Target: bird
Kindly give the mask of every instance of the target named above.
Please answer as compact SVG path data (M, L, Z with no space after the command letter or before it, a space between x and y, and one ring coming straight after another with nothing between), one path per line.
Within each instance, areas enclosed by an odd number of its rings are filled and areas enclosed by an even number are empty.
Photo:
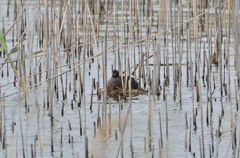
M113 70L112 75L112 76L108 81L107 85L109 86L110 85L115 85L119 87L122 87L121 77L119 75L119 71L115 70Z
M113 70L113 72L112 76L108 81L108 85L107 83L108 87L110 85L115 85L121 88L122 88L122 84L121 76L119 76L119 71L117 70ZM132 89L137 89L138 87L138 83L135 78L131 77L131 85ZM127 80L127 90L129 86L128 85L130 77L128 75ZM123 82L124 84L125 76L122 77L123 78Z

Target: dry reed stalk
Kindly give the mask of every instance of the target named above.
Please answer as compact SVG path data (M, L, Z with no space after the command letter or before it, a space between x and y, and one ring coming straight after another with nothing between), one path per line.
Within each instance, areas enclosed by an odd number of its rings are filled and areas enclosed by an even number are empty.
M75 33L76 31L75 41L76 43L75 44L76 46L75 51L78 63L79 61L80 63L80 56L81 52L79 51L79 47L77 47L80 42L79 39L79 14L78 14L80 11L80 2L81 1L77 0L76 20L75 22L76 28ZM81 69L80 64L77 68L77 72L78 76L77 74L78 86L78 107L80 107L81 103L81 99L83 87L81 78ZM76 82L75 79L74 82ZM72 93L75 94L75 93L76 92Z
M60 77L60 78L62 90L62 99L65 100L65 96L64 98L65 94L64 96L64 91L63 78L61 74ZM75 85L74 88L75 90ZM75 96L74 99L75 101Z
M187 38L186 36L187 40L187 43L186 41L187 47L187 53L186 51L187 55L187 59L186 64L187 62L187 67L186 71L188 71L186 73L187 77L186 75L187 81L187 87L189 84L189 51L191 54L191 50L189 49L190 41L190 33L189 35L190 32L188 28L187 31L187 36L186 34ZM189 9L188 12L189 14ZM205 65L205 60L204 63Z
M96 122L94 122L94 139L96 136Z
M14 0L14 8L13 13L14 11L13 19L13 23L15 21L17 17L16 18L17 14L17 10L19 10L17 8L18 4L17 6L17 2L18 1ZM14 46L14 31L15 33L14 28L13 26L12 33L12 42ZM18 33L18 30L17 31ZM17 37L18 37L18 36L17 35Z
M210 114L210 126L211 136L211 140L212 152L214 152L214 140L213 127L212 117Z
M158 142L159 146L159 150L158 148L159 152L159 158L162 158L162 147L160 142L160 138Z
M149 97L148 108L148 149L151 150L152 150L151 146L152 142L151 140L152 134L152 122L151 124L152 120L152 104L150 92L150 85L148 86L149 88L148 93Z
M199 146L200 158L205 158L203 157L202 148L201 137L199 135Z
M4 98L2 97L1 88L0 89L0 104L1 102L0 106L1 104L0 109L0 141L3 141L3 115L2 114L4 113L2 113L4 105L3 102L4 104ZM1 81L0 84L1 86Z
M32 30L32 38L29 28L27 31L27 35L29 42L29 57L30 55L29 67L31 68L30 70L32 75L30 80L31 80L34 85L36 83L37 83L35 75L36 69L38 67L33 68L34 61L33 60L32 54L33 50L34 36L34 27ZM40 110L41 112L39 105L38 107L38 103L36 91L36 87L33 85L33 93L34 107L36 116L37 124L37 136L40 144L42 145L43 143L42 138L43 140L43 130L40 131L40 113L41 115ZM42 151L43 150L40 150L40 154L41 158L43 154ZM29 24L28 19L27 17L26 21L29 26ZM26 13L28 12L28 8L27 10L26 8ZM26 108L27 109L29 109L27 105ZM37 153L33 154L36 155L36 154ZM28 114L27 117L28 119ZM36 148L35 151L36 153ZM25 7L27 8L27 6ZM25 72L25 69L24 70ZM28 123L28 120L27 121Z
M206 60L206 56L205 45L204 43L203 51L204 49L203 56L203 72L202 70L203 74L202 75L203 87L206 87L204 77L205 79L205 74Z
M129 47L128 56L128 67L129 71L128 75L131 79L131 69L130 71L132 60L132 51L130 43L131 42L133 41L133 34L131 34L129 38L130 38L128 42L128 49ZM132 139L133 135L132 130L133 126L132 119L132 108L130 110L130 147L132 154L134 153L133 150L133 137ZM129 4L130 20L130 32L132 32L133 28L134 28L132 14L135 14L133 13L132 12L132 1L130 0ZM129 106L132 107L132 80L130 79L129 79L128 83L129 87L128 85L129 91ZM130 55L130 62L129 59L129 53ZM134 54L134 60L135 58L135 52ZM135 50L135 46L133 49ZM126 75L127 77L127 74Z
M100 104L98 105L98 109L97 122L97 128L100 129L101 129L101 124L100 111Z
M185 111L185 126L184 124L185 130L185 149L187 149L187 131L188 127L187 122L187 111ZM191 123L190 122L190 124L191 124Z
M123 157L123 138L126 126L129 114L132 107L131 104L130 104L128 109L126 117L124 123L123 127L121 131L121 139L118 149L116 157L118 157L120 149L121 149L121 154Z
M203 114L202 99L201 87L200 76L200 70L196 70L198 71L198 84L199 90L198 88L199 92L199 97L200 95L199 101L200 105L201 121L201 130L202 146L202 150L203 158L205 157L205 150L204 137L203 118ZM197 52L197 59L198 63L197 64L199 69L199 52ZM198 31L198 26L197 29ZM196 32L198 32L197 30Z
M165 88L165 79L163 82L163 101L167 100L166 99Z
M101 98L102 106L102 134L105 138L106 134L106 121L105 117L106 113L106 101L104 96L105 94L104 95L104 91L102 88L101 94L102 94Z
M220 138L221 134L220 128L221 124L221 118L218 114L218 131L217 129L218 133L218 137Z
M174 100L175 102L176 98L177 88L178 75L177 71L178 72L177 62L175 61L177 61L176 57L177 59L177 54L176 47L177 49L176 43L177 39L175 38L177 38L176 33L177 35L176 30L178 28L175 28L174 31L174 37L171 38L174 38L174 42L173 44L175 49L173 51L173 65L174 63L173 68L173 75L174 77L173 84ZM176 16L176 9L174 12L174 25L176 26L177 19Z
M191 143L191 129L192 131L191 127L192 123L191 124L192 121L190 116L190 118L189 125L190 123L189 132L189 144L188 151L191 152L192 151L191 148L192 148Z
M228 59L227 64L228 78L228 85L227 83L228 87L228 98L230 102L231 100L231 83L230 70L230 63L229 50L229 44L227 47L227 52L228 56L227 61Z
M64 99L67 99L67 89L68 85L67 87L68 80L68 76L66 72L65 77L65 92Z
M119 95L119 120L118 118L119 122L118 123L119 127L119 131L122 131L122 127L121 114L121 97Z
M115 140L118 140L117 130L115 130Z
M181 60L182 56L181 58L182 52L180 47L180 43L181 33L180 34L181 26L181 13L182 15L181 10L182 10L181 7L181 0L179 0L178 3L179 4L178 9L178 63L179 61L178 66L178 74L179 90L179 101L180 105L182 101L181 100L181 75L182 77L181 72Z
M207 88L207 93L206 97L207 101L206 114L206 122L208 126L209 124L209 97L208 99L209 93L209 88ZM210 115L210 117L211 117L211 116Z
M98 46L97 42L98 40L96 38L95 31L93 25L92 18L89 8L88 2L86 3L87 5L87 7L89 15L92 28L93 35L95 44L97 51L97 55L100 55L99 54ZM102 77L103 75L103 73L100 60L100 57L98 56L98 61L99 67L101 71ZM99 37L99 36L100 35L96 36Z
M231 143L233 148L234 147L233 144L235 140L233 140L234 138L234 133L238 119L238 116L237 118L236 116L235 121L232 125L230 130L231 132L231 139L230 139L228 144L226 148L225 155L225 157L227 157L230 147Z
M62 104L62 108L61 112L62 118L64 115L64 101Z
M81 96L81 90L80 92L81 86L80 80L81 82L80 75L80 69L79 67L81 66L77 67L77 71L76 73L76 69L73 69L72 73L73 91L72 96L73 94L73 98L74 102L76 100L77 88L78 88L79 95ZM64 97L64 92L62 80L62 74L60 78L61 80L62 90L62 94ZM78 85L77 87L77 80L79 84ZM79 96L79 103L81 99L80 98ZM78 52L77 50L77 55L79 56ZM73 58L73 61L75 61L75 58ZM75 63L73 66L75 67Z
M161 123L162 125L161 120L161 115L159 110L159 123L160 129L160 133L159 146L163 147L163 141L162 132L162 128Z
M164 97L166 98L165 102L166 110L166 137L168 140L168 112L167 99L167 95Z
M212 158L212 157L211 144L209 144L209 157Z
M150 72L149 70L151 69L147 69L145 70L145 68L143 64L141 65L143 66L139 66L139 71L140 73L141 69L148 72L147 73L147 78L151 77L150 76ZM153 76L152 74L153 78L152 76L153 85L155 83L156 85L156 74L154 70L158 69L156 67L155 69L156 65L154 65ZM179 72L175 72L175 70L173 71L174 77L176 74L176 78L181 78L181 73ZM127 66L129 70L129 67L132 67L130 66L128 66L132 63L132 59L130 63L129 61L129 58L124 58L127 60L127 64L126 64L125 69L128 69L126 68ZM130 23L126 23L125 27L129 27L129 32L131 32L132 27L131 26L131 21ZM176 71L178 71L181 67L182 65L180 61L179 63L173 62L173 66L175 67L175 64L179 64L180 66L178 70L176 67ZM209 67L209 70L208 75L211 76L210 73L211 75L211 62L210 62L207 67ZM130 41L130 44L131 42L132 33L128 33L130 34L126 36L123 37L129 37L128 42ZM200 70L200 68L197 64L195 71L196 72ZM166 64L164 64L165 66L169 63L166 61L169 60L167 56L164 61L165 62L167 62ZM147 29L147 32L149 32L149 28L151 28L152 23L149 22L150 25L149 26ZM208 82L209 80L208 84L211 84L211 77L208 77ZM57 75L54 74L51 78L51 75L49 80L55 79L53 78ZM146 17L150 16L149 15L147 10L145 11L146 13ZM147 58L145 58L145 60L149 60L150 56L147 56ZM152 48L150 44L148 46L149 50L150 49ZM128 49L131 49L129 48L133 46L132 45L128 45ZM139 58L143 56L143 55L139 53ZM50 70L50 66L46 71L48 71L52 70L51 68ZM207 88L210 89L210 94L212 97L211 91L212 93L211 88ZM75 63L75 61L71 63L70 61L69 65L73 66L70 64ZM131 72L129 71L125 71L125 72L129 74ZM36 73L33 73L31 72L31 75L36 75ZM66 90L67 84L67 80L66 83L65 92L67 92ZM53 92L50 85L49 90ZM55 64L56 63L52 63L52 61L48 62L51 64ZM31 83L32 85L36 84L37 85L36 83L32 82ZM181 56L180 54L179 54L180 56L178 56L181 61ZM152 38L155 36L148 36L148 37ZM73 58L70 58L70 60L74 60L74 56ZM189 43L191 39L190 38L190 34L189 37ZM83 58L83 62L86 62L85 58L84 60ZM150 3L150 7L152 5L151 1ZM151 43L151 39L150 38L149 43L150 43ZM214 76L215 77L213 74L213 80L215 79ZM201 50L201 47L199 49L198 47L196 48ZM80 67L80 64L76 65ZM33 67L31 67L31 71L32 71ZM179 82L181 82L181 79L179 79ZM53 82L51 80L51 86ZM65 97L67 93L65 93L64 95ZM116 50L121 49L119 48L117 48ZM198 80L198 84L200 81L201 80ZM230 53L228 55L230 58ZM179 34L178 36L180 36L180 31ZM126 18L130 18L128 17L126 16ZM143 73L142 74L144 74L145 77L144 71ZM138 74L140 75L141 76L141 75L141 73ZM194 96L194 92L192 92L193 94ZM195 115L194 112L193 113L193 115ZM153 20L152 18L150 21ZM139 44L140 45L140 42L138 42ZM55 71L54 68L52 69ZM197 86L200 88L202 87ZM147 6L149 6L148 3ZM148 34L151 35L151 33ZM178 35L174 36L177 37L177 36ZM114 47L116 46L114 45L113 45ZM211 46L209 45L208 45L209 47ZM122 50L123 48L123 47L121 48ZM210 55L209 58L211 58ZM118 63L121 64L121 62ZM149 66L151 66L150 63ZM22 71L22 70L20 70L18 71ZM74 74L75 75L79 73ZM139 77L141 79L142 77ZM42 84L44 82L43 80ZM192 110L194 111L196 109ZM180 15L179 18L180 20ZM198 45L197 43L196 46ZM159 47L160 49L160 44ZM204 56L205 58L205 53ZM23 70L23 72L24 71L26 70ZM167 72L166 75L167 77ZM98 81L100 82L99 79ZM199 45L201 46L201 44ZM140 50L140 46L139 47ZM154 48L156 47L152 47ZM174 55L176 55L175 53ZM97 57L99 57L98 55ZM93 59L92 57L91 59ZM206 60L208 60L207 58ZM167 69L166 67L165 69ZM26 77L25 75L24 77ZM31 85L30 87L32 87ZM180 87L182 87L181 85ZM131 90L130 92L132 92ZM197 116L193 116L195 117ZM104 119L103 117L102 119ZM140 14L141 16L141 13ZM119 42L118 43L119 45ZM183 45L183 42L182 43ZM115 49L114 50L115 52ZM180 52L180 49L179 50ZM188 60L187 61L188 63ZM192 63L192 60L191 61ZM204 61L205 63L205 60ZM161 63L160 64L161 66ZM66 76L67 78L67 75ZM165 84L164 85L165 87ZM167 94L167 91L166 92ZM86 141L87 143L87 140ZM149 141L148 142L149 144Z
M238 110L238 102L237 89L237 80L235 78L234 81L235 93L236 107L237 112Z
M157 61L157 70L156 68L157 74L156 73L157 77L157 81L156 79L157 89L157 95L158 95L162 94L159 92L161 81L161 76L160 78L161 74L161 66L160 68L161 62L161 56L160 47L160 43L158 43L157 50L157 52L160 52L156 54L158 55L156 55L158 60ZM160 35L159 38L160 40Z
M2 121L1 124L3 124L3 131L1 137L2 135L2 148L6 150L5 158L7 158L8 149L7 144L7 139L6 134L7 136L6 132L7 134L6 125L6 117L5 106L4 93L3 96L0 96L1 98L1 107L3 115L4 120L0 120Z
M112 126L111 113L111 99L109 102L109 115L108 113L109 117L109 122L108 120L109 126L108 124L109 130L108 128L110 136L111 134Z
M87 120L86 113L86 105L85 101L86 103L85 87L85 70L86 70L85 68L86 62L84 62L83 65L83 88L82 86L83 92L83 97L84 113L84 137L85 147L84 145L85 149L85 157L88 157L88 149L87 134L86 129L87 131L87 127L86 118ZM85 60L86 58L86 38L87 22L87 1L85 0L84 15L83 33L83 41L84 45L83 46L83 59Z
M132 115L132 109L131 107L130 116L130 147L132 155L134 154L133 142L133 138L132 127L133 129L132 117L133 113ZM130 104L132 104L131 102L130 100ZM131 106L133 105L129 105ZM131 98L131 95L130 96Z
M104 57L104 69L103 73L104 71L103 79L104 83L103 85L104 89L103 102L103 126L104 124L103 128L104 126L103 131L103 135L106 136L106 120L107 122L106 117L106 108L107 92L107 37L108 21L108 0L106 2L106 8L107 6L106 13L106 22L105 31L104 44L105 44L104 48L105 52Z
M193 119L193 124L195 128L197 127L196 120L196 115L194 111L195 110L194 105L194 91L193 76L193 65L191 53L190 54L190 65L191 69L190 69L191 83L192 97L191 96L192 100L192 113L193 117L192 115ZM191 49L191 44L190 47Z
M82 127L82 123L81 114L81 110L79 108L79 122L80 128L79 126L80 132L80 136L82 136L82 130L83 132Z
M92 84L91 93L90 106L90 110L92 113L92 107L93 93L93 89L94 85L93 87L94 83L94 80L92 78Z
M144 137L144 154L146 155L147 150L146 147L146 137Z
M115 7L116 9L115 2L114 0L113 7L114 16L113 27L113 43L115 44L116 42L116 12ZM116 51L112 52L114 53L114 60L113 69L116 70ZM115 50L115 45L113 46L113 50Z
M63 135L64 131L63 133L63 127L61 125L61 134L60 147L60 157L63 157L63 143L64 141L63 142L64 138L64 133Z

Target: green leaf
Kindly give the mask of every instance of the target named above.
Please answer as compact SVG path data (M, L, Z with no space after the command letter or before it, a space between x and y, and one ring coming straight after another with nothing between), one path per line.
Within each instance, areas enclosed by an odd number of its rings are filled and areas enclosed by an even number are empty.
M4 50L1 46L0 48L0 52L4 51Z
M30 58L29 54L27 57L26 55L25 59L24 57L20 63L20 65L24 62L26 62L24 61ZM35 55L39 54L43 52L43 50L39 51L32 53L32 56Z
M20 87L24 88L25 85L24 84L22 80L20 80Z
M0 31L0 40L5 50L7 50L7 47L5 39L3 34L1 30Z
M39 51L37 51L32 54L33 55L35 55L39 54L43 52L43 50Z
M25 85L22 79L20 81L20 86L23 90L25 96L26 94Z
M17 46L16 48L15 46L12 50L11 48L10 54L9 52L10 55L17 52L18 50Z

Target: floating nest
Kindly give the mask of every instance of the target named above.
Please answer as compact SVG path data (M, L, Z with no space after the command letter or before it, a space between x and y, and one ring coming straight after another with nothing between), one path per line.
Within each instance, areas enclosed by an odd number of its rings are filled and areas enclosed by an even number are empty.
M114 84L111 84L107 86L107 95L111 97L118 96L120 95L121 96L125 95L124 94L124 92L122 88L123 87L118 86ZM141 88L136 88L138 89L132 89L132 94L146 94L149 92ZM126 93L129 94L129 90L128 89Z

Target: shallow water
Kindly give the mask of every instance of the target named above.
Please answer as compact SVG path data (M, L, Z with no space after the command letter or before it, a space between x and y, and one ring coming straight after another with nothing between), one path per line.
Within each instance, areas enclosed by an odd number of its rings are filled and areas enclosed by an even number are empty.
M78 96L74 104L73 111L71 108L71 102L73 94L73 71L68 72L68 85L71 81L71 91L68 90L66 100L62 102L62 91L59 87L59 101L54 93L53 100L53 114L54 118L53 130L54 152L51 152L51 126L49 113L49 109L42 107L42 85L37 86L35 95L38 107L35 106L33 89L28 89L26 95L26 101L30 112L25 111L25 98L23 93L12 95L4 98L5 105L4 108L6 117L3 122L6 127L6 148L2 149L4 143L0 142L0 157L21 157L23 152L23 145L26 157L31 157L31 144L35 144L35 138L39 128L39 140L36 141L36 157L60 157L63 150L63 157L84 157L85 148L84 145L85 141L84 136L80 136L79 110L81 114L83 129L86 121L86 133L88 139L89 155L93 155L93 157L116 157L117 152L121 141L121 133L119 129L119 101L111 97L111 130L106 132L106 137L102 136L103 131L99 129L96 130L96 135L94 138L94 122L97 123L98 107L100 104L100 116L102 120L102 104L94 89L92 113L90 110L90 103L92 82L92 78L97 79L97 58L91 65L91 69L88 68L91 61L86 61L85 88L85 94L86 120L84 118L84 106L82 101L81 107L78 107ZM137 95L132 97L132 111L130 112L123 137L123 153L124 157L151 157L153 153L155 158L159 156L159 141L160 137L159 116L159 111L161 114L162 132L163 140L162 157L192 157L194 153L196 157L200 157L199 137L201 139L201 126L200 105L196 101L196 87L194 87L194 107L197 108L197 126L196 130L192 125L190 130L190 116L192 119L192 96L191 83L187 87L186 68L186 41L183 45L182 65L181 96L182 103L179 102L179 93L177 88L177 98L174 102L173 89L173 69L170 65L170 84L166 87L168 120L166 121L166 104L162 94L158 97L156 95L156 103L151 102L152 107L151 112L151 150L147 148L145 153L144 146L144 138L148 143L149 127L148 123L149 103L149 95ZM214 140L214 151L211 156L217 156L218 149L218 157L230 157L234 154L231 148L231 130L231 106L232 104L233 114L238 116L236 109L235 90L234 79L237 79L236 72L234 65L234 55L233 40L231 40L230 49L231 102L226 95L221 98L220 89L219 68L212 64L212 72L214 72L216 88L212 96L213 110L212 117ZM203 83L201 79L201 86L203 118L203 127L205 151L205 156L209 157L209 144L211 144L211 126L206 124L207 91L207 87L203 87ZM0 4L1 11L0 16L4 18L5 30L11 26L13 19L12 11L13 9L13 2L11 2L10 9L10 18L6 17L6 6L7 0L2 0ZM185 150L185 112L187 112L188 123L187 136L189 136L189 129L192 136L191 138L192 151ZM4 77L0 79L0 84L3 85L13 81L14 75L9 64L9 77L6 75L6 64L2 69L4 72ZM224 114L221 126L220 131L229 131L222 134L217 142L216 131L218 128L218 117L221 113L221 99L224 108ZM16 87L11 84L7 86L1 87L1 94L7 96L18 91L18 82ZM122 125L125 120L130 105L128 97L121 111L121 119ZM107 73L108 79L111 75L111 67L114 61L114 57L112 53L108 53ZM8 46L12 48L12 30L6 36ZM35 12L35 1L29 7L29 19ZM65 65L66 55L62 50L61 55L61 63ZM171 43L169 43L169 55L170 63L172 63L172 54ZM109 106L107 103L107 129L109 129ZM201 49L200 70L202 76L203 57ZM161 83L164 79L164 67L161 65ZM154 15L158 10L158 2L154 2ZM109 34L108 47L114 43ZM194 44L192 43L191 51L194 62ZM100 31L104 33L105 23L100 26ZM132 135L133 150L131 151L130 145L131 133ZM73 139L73 144L68 142L69 134ZM61 146L61 132L63 132L63 146ZM237 120L237 133L239 133L239 120ZM62 107L64 103L64 116L61 115ZM4 62L6 58L0 57L0 63ZM166 122L168 123L168 137L166 133ZM117 130L118 140L115 140L115 132ZM183 14L187 16L187 10L185 7ZM111 23L107 26L112 30L113 24ZM68 70L70 67L63 67L62 71ZM65 74L63 74L63 82L65 88ZM225 83L227 83L227 69L222 70L226 72L226 79ZM207 40L203 38L201 48L205 42ZM41 49L35 45L34 51ZM71 124L72 130L69 129L68 120ZM153 59L151 58L148 63L153 64ZM47 89L47 83L45 83L45 96ZM102 76L100 76L101 81L100 85L102 88ZM12 126L13 122L15 123L13 133ZM150 47L150 55L154 51ZM21 131L20 118L22 121L22 129ZM187 144L189 144L189 138L187 137ZM105 39L103 34L100 39ZM23 41L27 46L27 40ZM40 109L40 117L37 116ZM186 37L186 30L183 35ZM100 43L100 50L103 49ZM61 84L59 76L59 86ZM113 19L112 15L108 18ZM152 71L155 68L150 67ZM44 10L43 6L40 10ZM184 17L183 21L188 17ZM94 53L96 52L94 45ZM28 61L26 65L30 65ZM138 56L135 60L138 61ZM163 60L163 53L161 55ZM239 93L237 88L237 94Z

